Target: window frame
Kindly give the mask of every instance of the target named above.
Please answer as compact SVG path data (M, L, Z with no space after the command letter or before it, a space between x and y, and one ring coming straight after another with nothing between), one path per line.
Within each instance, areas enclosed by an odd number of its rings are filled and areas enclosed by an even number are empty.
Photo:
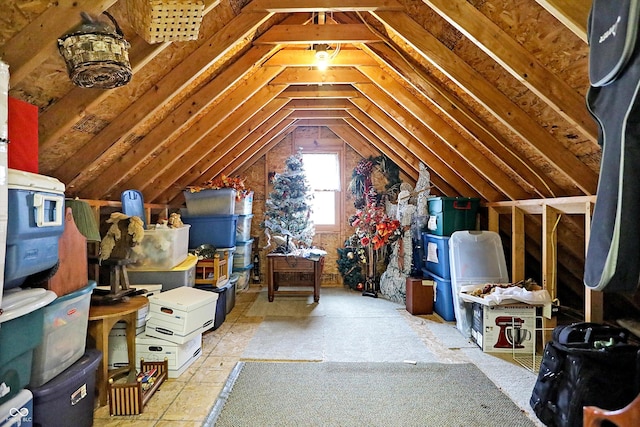
M339 179L339 190L316 190L312 188L312 192L321 191L333 192L335 197L335 224L314 224L316 233L340 233L344 221L343 216L343 189L345 184L344 177L344 170L343 166L344 162L344 151L342 147L336 147L315 148L307 147L303 147L303 155L326 154L333 154L337 155Z

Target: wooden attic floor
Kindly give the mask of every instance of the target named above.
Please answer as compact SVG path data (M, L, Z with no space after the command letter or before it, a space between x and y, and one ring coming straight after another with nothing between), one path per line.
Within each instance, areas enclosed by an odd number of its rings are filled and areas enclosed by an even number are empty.
M153 396L141 415L109 417L108 406L97 408L94 414L94 426L181 427L210 426L213 421L208 416L231 371L237 362L243 360L244 353L266 316L255 316L252 306L261 293L266 293L266 286L252 285L249 289L237 294L235 307L227 316L225 321L217 330L203 334L202 356L177 379L168 379ZM510 355L500 356L486 354L474 345L465 341L455 328L455 322L445 322L437 315L412 316L402 305L380 298L375 301L377 306L381 305L393 316L400 315L440 363L474 363L526 413L530 416L535 425L542 426L532 413L527 403L536 375L513 360ZM366 304L371 300L345 288L323 288L319 304L323 302L322 293L350 297L352 301ZM434 328L445 331L445 335L434 334ZM363 360L370 360L369 355L361 354ZM357 313L350 312L347 316L358 317ZM370 328L371 333L376 334L375 328ZM345 327L352 327L346 321Z

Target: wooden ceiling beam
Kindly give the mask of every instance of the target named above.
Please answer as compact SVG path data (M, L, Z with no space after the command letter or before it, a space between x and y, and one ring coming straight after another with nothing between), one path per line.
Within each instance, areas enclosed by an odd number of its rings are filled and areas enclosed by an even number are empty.
M460 155L463 159L497 188L509 199L514 200L532 198L531 194L521 187L481 152L477 149L457 131L420 101L410 92L378 67L374 69L366 67L363 73L371 78L373 83L353 85L362 93L384 111L390 112L392 117L421 141L432 141L436 138ZM399 110L395 103L399 104L403 109Z
M292 126L295 121L286 110L280 109L252 132L243 134L238 132L232 135L223 142L224 146L229 148L226 155L218 156L216 160L203 175L214 177L222 173L229 175L238 167L249 167L244 164L264 147L265 142L277 137L285 131L288 127ZM204 182L201 178L198 182Z
M272 99L264 99L265 103L255 102L255 108L246 108L242 111L228 117L202 139L198 143L193 149L183 152L166 173L158 177L157 183L151 183L144 188L143 194L147 195L153 200L172 200L188 186L194 184L200 184L206 180L199 179L223 153L227 153L235 143L225 141L234 133L238 135L237 131L247 136L246 128L252 126L258 128L273 116L278 114L281 121L292 112L288 110L279 111L284 104L284 100L268 97ZM266 92L270 90L267 85L262 90ZM242 121L238 124L236 120Z
M296 129L295 121L285 120L271 131L262 137L254 144L240 157L236 159L226 168L219 172L228 175L238 174L246 170L266 154Z
M400 37L404 41L479 103L505 126L536 148L537 152L587 195L595 194L597 188L598 174L582 162L549 133L533 120L521 109L482 76L405 13L371 12L376 18Z
M398 79L402 79L419 93L447 118L457 125L471 137L475 139L493 153L506 165L515 171L516 175L521 178L524 183L530 184L530 192L535 192L542 198L558 196L566 192L556 184L553 180L545 179L545 173L526 157L516 155L514 150L506 140L487 123L450 93L429 75L413 67L395 50L387 46L379 44L374 46L361 45L362 49L370 54L384 65L386 70Z
M135 187L121 187L124 188L137 188L149 194L151 201L154 196L165 187L176 181L188 171L201 161L210 151L208 147L221 141L239 129L246 133L253 123L260 123L269 117L262 117L260 122L253 118L263 106L269 105L269 115L273 114L275 109L280 109L287 101L283 99L276 99L277 95L284 87L266 85L266 80L261 88L255 89L255 93L251 96L252 102L247 104L245 96L246 89L242 90L242 86L225 98L199 120L199 123L191 127L174 143L175 149L170 152L166 150L151 161L159 166L171 156L175 157L171 165L152 180L145 179L144 175L126 184L136 184ZM145 168L151 173L153 166ZM259 72L265 71L264 67Z
M308 49L281 49L265 62L266 66L304 67L312 67L317 65L317 61L315 55L315 51ZM330 67L356 66L365 65L377 65L371 56L359 49L346 49L342 47L335 57L330 60Z
M192 53L183 61L163 77L153 86L112 121L97 135L87 143L75 154L83 162L66 162L52 174L69 186L73 186L89 172L94 169L96 161L111 149L113 145L135 135L135 130L144 122L160 111L164 105L183 91L199 77L209 66L217 61L233 48L235 41L253 34L271 15L254 13L239 15Z
M354 107L352 103L345 99L328 99L323 98L319 99L292 99L283 107L294 110L343 110Z
M39 116L39 149L43 150L57 141L90 111L94 109L112 94L112 90L90 89L74 86L72 90L52 105L44 110ZM129 56L132 72L134 76L154 58L170 46L171 42L150 44L137 35L133 34L127 39L130 43ZM221 0L205 0L204 16L211 11L219 4Z
M312 70L296 67L298 68L287 68L279 75L273 79L272 84L305 85L327 85L342 84L365 83L370 80L359 71L353 68L343 68L327 69L326 71Z
M208 135L197 147L197 154L185 153L172 170L172 176L166 178L159 190L165 189L162 193L154 188L148 188L147 192L154 198L160 200L172 200L179 196L188 185L199 185L213 177L209 172L213 165L234 149L238 145L242 143L243 149L247 149L259 138L273 129L291 114L291 110L282 110L283 99L274 99L265 104L259 104L250 119L243 122L240 127L226 134L222 132L225 128L224 124ZM246 132L247 128L251 128L253 132ZM247 142L242 142L245 138Z
M430 7L506 70L522 84L539 97L557 113L574 126L587 139L596 145L598 130L596 124L586 107L585 98L571 87L559 76L551 72L520 44L501 29L471 4L464 0L422 0Z
M74 86L68 93L42 112L39 116L39 150L46 150L61 138L90 111L97 109L103 101L114 93L109 89L90 89ZM129 55L133 76L172 43L168 42L150 45L140 37L134 37L131 41L131 47L129 51Z
M356 11L389 10L404 10L404 6L395 0L351 0L346 4L347 2L339 0L324 0L320 1L304 0L253 0L248 5L243 8L243 12L258 12L287 13L310 12Z
M254 41L254 44L259 44L306 45L323 43L327 44L344 43L364 43L381 42L380 37L374 33L365 24L330 24L324 25L308 24L306 25L274 25L264 34Z
M537 3L545 9L587 44L588 43L587 30L587 26L590 9L592 3L588 1L562 0L536 0Z
M346 99L360 96L359 92L350 85L334 85L312 86L300 86L296 85L287 88L280 96L295 99L319 99L323 98Z
M229 115L233 110L226 105L218 105L213 108L214 114L208 106L223 96L230 105L241 105L243 101L252 96L282 69L275 67L264 67L248 77L256 63L272 54L272 49L265 49L256 47L249 50L245 56L236 62L184 101L137 143L128 153L117 160L114 167L107 168L87 186L79 191L84 197L93 199L105 196L112 189L122 183L128 188L142 188L145 182L152 181L166 169L176 159L176 154L193 146L204 133ZM131 174L144 164L146 158L155 159L152 166L148 165L136 172L136 178ZM228 91L242 78L247 78L247 84ZM203 121L203 117L213 117L208 121ZM157 159L162 159L162 163L157 163ZM128 174L121 172L129 170Z
M456 193L470 197L480 197L489 200L498 198L498 193L494 189L494 194L483 194L474 187L468 180L475 179L480 182L484 179L473 172L464 178L456 168L464 166L450 160L446 162L442 160L427 147L390 118L381 110L367 99L361 98L351 100L359 110L349 110L350 114L382 140L387 141L395 141L403 146L416 157L416 161L421 161L455 189Z
M384 155L391 160L391 157L377 150L377 148L356 131L348 124L344 123L345 124L328 127L328 129L341 139L344 144L348 146L364 158L372 158ZM399 169L399 177L401 181L409 183L415 183L418 178L418 172L409 166L402 167L402 166L396 164Z
M413 163L409 163L396 152L388 148L384 151L381 150L353 128L349 123L346 122L340 125L330 126L329 129L349 145L364 158L375 157L383 154L390 158L399 168L401 172L405 173L411 180L416 181L418 177L418 170ZM352 123L355 120L351 119Z
M340 119L348 117L352 117L348 113L343 110L310 110L306 109L302 110L293 111L290 118L299 119Z

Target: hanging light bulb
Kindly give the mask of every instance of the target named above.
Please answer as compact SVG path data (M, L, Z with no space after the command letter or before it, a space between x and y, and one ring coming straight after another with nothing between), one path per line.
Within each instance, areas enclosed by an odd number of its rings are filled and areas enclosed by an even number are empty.
M315 52L316 64L317 68L321 71L325 71L328 67L330 56L327 50L328 46L325 44L316 44L315 47Z

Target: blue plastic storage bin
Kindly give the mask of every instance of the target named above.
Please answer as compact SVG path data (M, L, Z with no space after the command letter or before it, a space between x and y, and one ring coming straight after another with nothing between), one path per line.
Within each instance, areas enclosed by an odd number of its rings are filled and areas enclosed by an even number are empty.
M58 263L58 241L64 230L64 184L54 178L22 171L9 169L8 176L8 214L4 279L4 289L8 289L21 286L30 275L43 272L52 268Z
M450 237L446 236L440 236L427 233L422 233L424 260L424 268L438 276L444 279L450 280L451 276L450 267L449 241Z
M182 219L185 224L191 225L189 236L189 248L194 249L205 244L210 244L217 248L228 248L236 246L236 227L238 215L212 215L210 216L183 216Z
M433 280L436 284L434 307L434 311L446 321L455 321L455 316L451 284L451 280L444 279L432 273L425 269L423 269L423 275L425 279Z
M30 388L33 395L33 421L35 426L48 427L67 427L71 424L75 427L91 427L93 423L94 400L95 394L96 373L99 363L102 358L102 353L95 349L90 349L76 362L49 382L38 388Z

